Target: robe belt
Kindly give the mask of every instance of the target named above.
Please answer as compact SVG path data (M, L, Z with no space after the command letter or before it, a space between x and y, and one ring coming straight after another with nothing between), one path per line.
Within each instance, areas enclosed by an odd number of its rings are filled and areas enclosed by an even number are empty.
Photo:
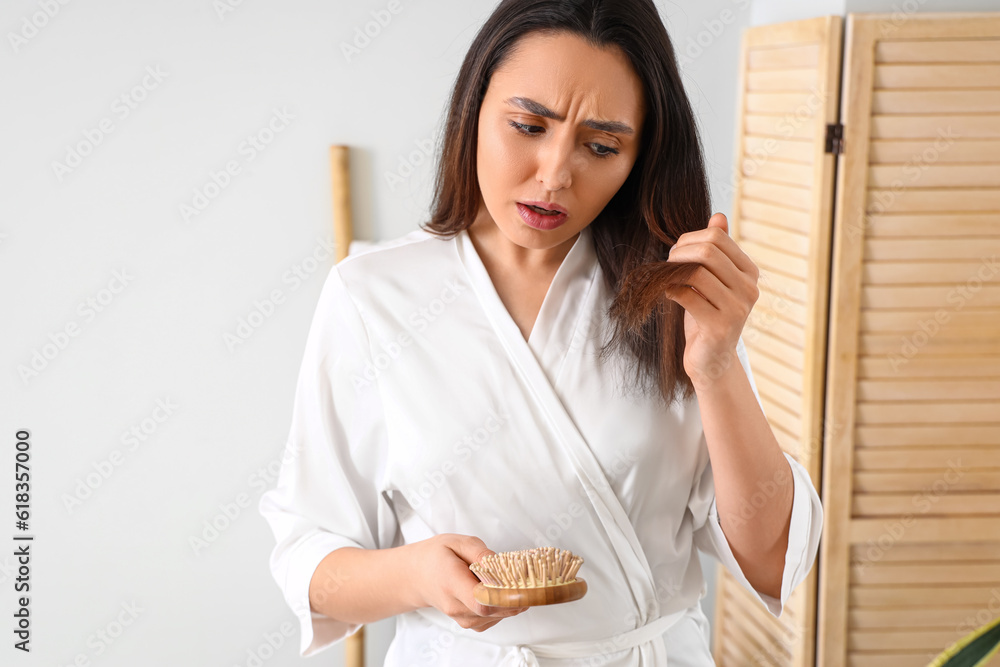
M685 615L687 610L681 610L671 614L659 617L642 626L629 631L617 634L610 638L596 640L547 644L519 645L512 647L500 667L539 667L536 657L555 658L585 658L608 655L637 647L657 639Z
M640 627L614 635L606 639L525 645L521 644L512 646L499 667L540 667L536 657L563 659L605 656L634 648L658 639L688 613L686 608L667 615L659 617ZM438 620L416 609L423 617L439 626ZM493 643L487 640L462 634L460 638Z

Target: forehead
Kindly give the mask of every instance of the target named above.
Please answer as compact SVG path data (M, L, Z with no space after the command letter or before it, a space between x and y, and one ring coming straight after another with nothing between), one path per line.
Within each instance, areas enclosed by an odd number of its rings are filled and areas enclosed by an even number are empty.
M634 121L642 116L643 100L642 84L628 60L618 47L596 48L578 36L564 32L553 34L535 32L521 37L507 61L493 73L490 83L491 92L504 93L504 97L496 96L493 101L499 102L509 94L515 94L531 98L551 108L565 111L567 106L580 106L603 117Z

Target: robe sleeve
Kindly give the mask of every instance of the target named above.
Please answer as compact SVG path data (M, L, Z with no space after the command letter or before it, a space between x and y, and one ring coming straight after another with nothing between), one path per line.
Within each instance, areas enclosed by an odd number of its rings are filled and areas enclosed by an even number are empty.
M790 526L779 599L753 589L733 553L722 529L717 509L714 480L706 448L704 468L694 481L688 506L694 517L694 542L700 550L717 559L744 588L755 595L774 617L779 617L792 591L805 579L816 559L823 523L823 510L819 496L805 468L786 452L783 452L791 468L794 491ZM741 338L737 347L738 354L759 402L760 398L755 386L747 355Z
M338 269L335 265L326 278L307 338L294 397L290 430L276 487L262 494L258 508L277 539L269 560L271 573L300 623L300 656L316 654L357 631L362 626L333 619L311 609L308 588L319 563L334 550L347 546L368 549L385 548L394 539L398 525L390 503L379 490L386 467L387 438L385 420L365 326ZM336 587L339 573L326 583Z

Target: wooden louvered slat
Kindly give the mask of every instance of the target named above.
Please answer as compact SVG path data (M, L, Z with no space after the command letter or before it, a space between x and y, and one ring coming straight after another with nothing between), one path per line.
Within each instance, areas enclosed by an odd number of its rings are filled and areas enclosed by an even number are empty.
M959 424L951 425L928 426L869 425L857 427L854 432L855 441L859 447L883 447L934 446L946 443L958 446L969 445L983 445L1000 441L1000 426Z
M811 195L808 189L759 180L754 178L744 178L741 187L743 194L750 198L803 211L809 211Z
M745 591L733 591L733 595L729 598L732 602L733 612L742 618L746 618L748 622L743 624L748 633L760 645L768 646L774 644L784 647L787 652L787 640L791 633L781 619L776 619L769 614L756 614L757 609L761 605L758 601L749 598Z
M951 585L975 585L985 581L1000 581L1000 559L990 562L965 564L956 568L954 563L943 561L932 563L901 563L870 565L870 564L852 566L852 580L861 586L923 584L928 585L946 584Z
M803 358L803 350L786 341L780 339L775 336L769 331L758 331L754 342L760 346L767 349L773 354L779 358L785 360L785 364L800 373L804 370L805 362Z
M744 218L758 220L765 220L774 225L794 231L808 233L810 229L810 217L808 212L789 208L780 204L758 201L741 196L739 203L733 205L738 207L738 211L734 212L734 218Z
M889 520L890 525L896 524L903 528L901 539L914 542L949 542L967 540L970 535L1000 535L1000 518L993 515L986 517L971 516L963 514L949 517L940 517L922 516L918 519L910 517L906 526L899 517L895 521ZM852 541L865 542L885 539L887 530L887 521L883 518L870 519L857 517L851 524L849 536Z
M1000 307L1000 284L984 285L981 281L975 284L951 286L872 286L864 288L862 295L861 308L918 308L925 307L932 310L942 307L956 308L960 305L979 307ZM970 272L973 277L977 274L974 269Z
M874 63L934 63L959 62L968 63L973 62L1000 63L1000 41L993 39L945 40L907 40L878 41L875 46Z
M928 516L951 516L956 514L990 516L996 515L1000 510L1000 498L994 493L976 493L946 494L939 496L932 495L925 497L910 492L895 494L878 492L870 494L858 493L853 497L852 512L855 516L868 517L886 517L912 514L916 511L923 511L924 506L929 508L927 512ZM1000 544L994 548L1000 549Z
M922 88L939 89L943 88L982 89L1000 88L1000 64L985 63L969 64L944 64L932 63L910 64L877 64L874 71L875 87L880 89L893 88Z
M768 281L758 285L759 296L758 300L762 313L774 312L777 316L787 320L801 327L808 314L808 305L790 295L789 291L783 289L783 284L777 280L772 272Z
M851 667L923 667L932 661L937 652L929 651L913 651L909 650L891 651L882 650L868 653L858 652L848 652L846 666Z
M972 188L966 189L912 189L895 192L884 190L871 190L867 199L867 204L871 210L883 211L886 201L890 203L893 211L897 213L917 213L940 212L944 214L967 212L980 212L1000 210L1000 190ZM954 196L957 191L962 193L960 199Z
M818 76L815 68L791 68L782 70L766 70L745 72L745 77L747 84L746 91L800 91L808 93L816 89L818 83Z
M899 543L893 546L892 550L883 550L878 552L878 561L887 563L892 562L901 562L924 561L939 559L955 562L957 566L964 566L963 561L973 561L996 560L1000 555L994 543L977 542L961 542L953 544L921 544ZM853 545L850 550L850 558L852 562L867 559L872 560L870 553L872 545ZM949 605L954 603L947 601Z
M782 384L775 381L766 374L755 374L755 383L760 393L765 393L784 404L791 410L801 413L803 406L803 398L801 393Z
M747 57L747 66L749 71L770 70L784 70L798 68L810 68L814 70L819 66L821 51L819 44L809 44L798 46L787 46L780 48L761 48L750 50Z
M908 355L931 354L946 357L962 357L970 355L1000 355L1000 341L993 338L982 339L929 337L922 332L917 332L908 337L901 337L897 334L889 335L862 335L859 340L859 352L863 354L887 356L894 359L905 359Z
M909 608L915 606L933 607L930 603L934 602L948 606L983 605L989 601L989 592L980 587L974 586L924 587L911 585L906 586L858 587L851 591L849 602L851 608L876 607L892 607ZM872 550L879 556L887 549L876 547ZM873 566L881 561L875 560Z
M777 425L790 434L796 434L802 432L802 424L800 415L783 404L779 401L774 400L771 396L764 392L760 392L761 399L765 413L769 421L773 425Z
M949 141L949 138L943 138L940 144L930 145L924 140L896 139L889 140L881 139L874 139L869 142L870 165L889 163L903 163L919 159L937 164L954 163L995 163L1000 149L1000 140L990 139L980 139L973 141Z
M801 388L802 384L802 379L799 373L785 362L769 354L758 347L752 350L747 342L748 353L751 363L751 367L755 373L757 368L777 382L794 390Z
M879 539L852 546L850 550L850 574L852 583L848 600L847 628L851 641L851 656L885 657L889 649L899 656L914 656L913 651L927 651L929 659L940 651L941 647L954 642L983 622L982 611L1000 600L1000 591L995 587L982 586L983 582L997 581L1000 576L1000 543L974 542L913 543L899 539L895 533L893 539Z
M781 448L802 463L816 481L819 477L818 450L822 425L823 352L825 348L834 157L824 152L826 125L836 121L839 89L841 18L833 16L745 30L741 61L740 111L734 160L739 171L730 218L730 234L760 269L759 297L742 333L766 417ZM785 604L781 619L776 619L724 571L720 570L714 654L719 666L755 664L808 667L814 664L816 570Z
M979 611L972 607L943 607L935 609L905 608L879 609L852 609L849 615L850 626L859 630L868 629L894 629L898 630L925 628L941 629L958 626L971 615L975 615Z
M745 97L745 109L748 113L793 115L813 112L812 105L804 104L801 93L786 93L764 92L758 93L748 92Z
M946 647L962 637L955 629L945 630L912 629L908 631L855 631L850 633L851 639L847 648L850 651L875 651L898 650L902 649L910 651L915 650L932 652L942 647Z
M789 231L767 223L744 219L741 223L741 238L782 251L805 256L808 252L808 235Z
M894 473L889 472L869 473L856 473L852 480L857 494L888 493L897 493L908 492L919 497L923 493L929 501L937 489L942 493L980 492L995 489L1000 485L1000 472L991 472L987 470L973 471L964 471L960 468L965 464L955 459L955 471L942 470L927 472L922 471L916 472L910 471ZM915 514L921 513L912 509L908 513ZM966 511L963 515L971 514Z
M884 357L858 357L858 378L890 378L894 379L921 378L934 380L952 378L967 378L971 379L990 378L1000 378L1000 358L939 358L926 355L917 355L903 360L888 359Z
M726 651L741 663L749 658L755 653L759 653L762 648L752 637L748 635L744 627L746 623L738 615L736 598L740 595L737 583L730 577L720 576L717 583L716 616L716 627L720 629L715 632L715 654L718 661L722 643L726 643ZM726 631L722 632L721 627L725 627Z
M783 309L781 313L771 307L771 300L765 295L757 303L747 320L744 337L745 342L760 331L768 331L784 340L800 348L804 348L806 339L806 332L801 326L787 318L787 310Z
M961 90L935 91L883 90L875 91L873 98L873 114L905 114L918 107L925 113L939 114L947 112L966 113L1000 113L1000 90Z
M990 165L938 164L917 157L902 164L874 165L870 168L869 183L873 188L881 189L892 188L896 183L906 187L921 188L960 188L964 187L989 188L1000 184L1000 162Z
M958 284L965 284L976 277L978 269L971 271L967 261L947 261L952 258L921 258L927 261L908 261L909 257L895 257L884 261L865 261L863 268L863 277L868 285L939 284L954 286ZM903 250L897 246L891 245L884 249L887 253ZM925 239L932 249L935 241ZM998 313L992 313L993 323ZM955 315L961 314L960 310ZM947 320L953 320L952 316Z
M960 447L944 445L938 447L883 449L870 449L860 448L856 450L856 471L864 472L873 471L902 470L915 471L928 470L943 470L955 465L978 468L1000 467L1000 445L983 447Z
M949 114L936 114L934 115L874 115L870 118L872 137L878 139L924 138L941 142L940 152L950 152L949 142L966 141L984 138L1000 138L1000 114L981 114L971 115Z
M912 236L927 237L954 238L971 236L991 238L1000 238L1000 212L992 214L965 213L961 214L937 215L912 214L908 215L868 215L866 222L868 238L895 237L907 238ZM996 148L1000 152L1000 142Z
M870 239L866 241L864 249L866 261L923 259L930 260L958 259L974 261L968 265L968 276L979 275L982 280L988 280L1000 277L1000 237L984 238L939 238L925 239L912 237L903 239Z
M792 301L803 305L807 304L810 298L810 285L805 281L791 277L777 270L769 270L765 267L760 267L759 287L784 300Z
M799 187L807 187L811 184L812 176L811 170L798 163L791 161L784 161L772 157L765 161L761 161L749 156L744 162L743 169L743 174L768 182L772 182Z
M910 400L914 401L929 400L947 400L978 399L985 400L1000 399L1000 379L978 381L962 380L938 380L933 383L891 380L863 380L858 382L857 393L859 400L872 401ZM1000 466L1000 451L997 460Z
M754 262L764 269L794 279L804 281L808 279L808 262L806 258L758 244L747 240L743 240L741 246Z
M883 334L905 334L915 348L917 342L922 342L922 336L918 336L918 331L929 335L942 336L946 339L955 336L956 332L974 338L987 338L994 335L999 314L996 309L968 309L950 313L942 308L931 312L927 310L909 310L863 309L861 313L860 331L862 335L877 332ZM944 386L952 386L955 391L961 391L947 380L937 379ZM915 350L907 349L907 364L915 355ZM982 385L965 382L968 387L977 387ZM899 363L894 367L898 370Z
M807 140L813 139L816 131L816 123L792 122L793 117L778 115L763 115L749 114L745 117L746 133L753 136L774 137L780 137Z
M762 137L746 135L743 142L744 150L743 160L750 159L759 162L765 162L771 159L786 161L804 165L813 165L812 143L807 141L770 137Z
M826 420L838 425L823 442L823 479L826 531L821 550L818 663L832 667L848 665L922 665L986 619L963 629L959 624L987 604L988 590L1000 579L1000 187L1000 14L911 15L898 22L890 15L850 15L845 49L843 125L845 150L839 168L835 226ZM995 541L962 545L971 535Z
M910 401L883 402L873 403L859 401L857 405L857 424L942 424L954 422L959 423L1000 424L1000 411L996 410L996 401L944 401L940 402Z

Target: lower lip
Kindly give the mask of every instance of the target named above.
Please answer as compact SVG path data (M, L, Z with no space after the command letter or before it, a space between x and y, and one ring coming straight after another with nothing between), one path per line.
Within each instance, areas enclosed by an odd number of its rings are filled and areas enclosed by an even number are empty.
M561 213L554 215L544 215L540 214L520 203L517 203L517 208L520 215L526 224L534 228L541 230L549 230L554 229L562 225L567 219L567 214Z

